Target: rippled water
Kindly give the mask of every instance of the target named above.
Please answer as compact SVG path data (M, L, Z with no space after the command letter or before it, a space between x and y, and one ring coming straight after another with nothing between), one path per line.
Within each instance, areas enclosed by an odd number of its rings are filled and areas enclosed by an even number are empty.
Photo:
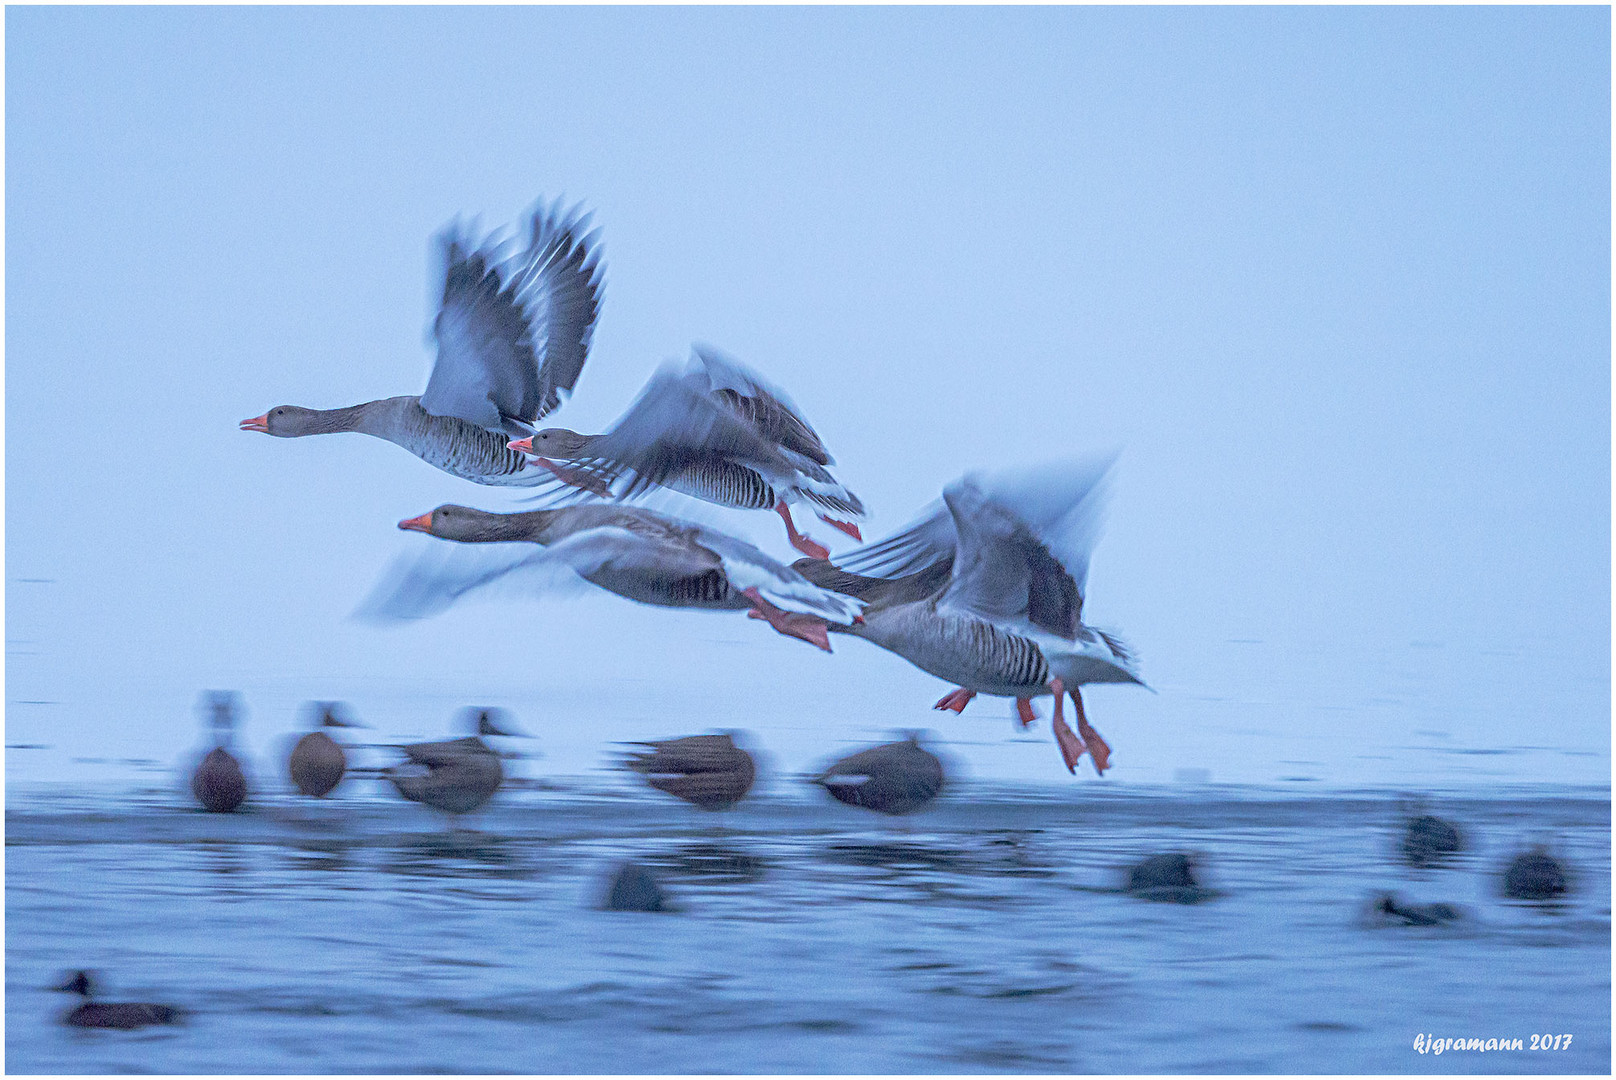
M13 784L8 792L6 882L6 1066L10 1072L708 1072L1606 1072L1610 1069L1610 807L1608 791L1542 790L1492 799L1441 797L1428 806L1466 828L1471 851L1450 867L1416 872L1394 861L1396 801L1373 792L1297 795L1257 788L1033 790L958 784L926 814L895 824L798 793L770 793L717 820L650 793L505 792L468 833L449 836L428 812L368 793L365 785L326 805L267 799L237 816L194 813L168 793L72 792ZM101 973L107 1000L156 1000L190 1010L184 1026L131 1033L68 1030L55 1021L72 1002L44 989L81 965ZM1129 862L1162 850L1198 851L1219 898L1193 906L1145 902L1113 891ZM1557 908L1511 903L1497 895L1502 866L1513 851L1541 838L1574 867L1576 891ZM670 914L610 913L597 908L611 871L631 857L654 868L680 906ZM1382 890L1465 908L1462 924L1434 929L1374 926L1363 909ZM1453 1038L1574 1034L1569 1050L1418 1055L1411 1046L1419 1032Z

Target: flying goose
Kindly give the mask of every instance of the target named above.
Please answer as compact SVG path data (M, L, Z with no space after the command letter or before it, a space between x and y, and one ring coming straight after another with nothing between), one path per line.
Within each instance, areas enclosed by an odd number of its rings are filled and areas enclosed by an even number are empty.
M634 744L650 748L632 753L624 763L625 767L642 775L651 786L705 810L724 810L734 805L752 788L756 773L756 766L751 754L736 744L730 733L718 733Z
M176 1024L183 1018L182 1010L172 1006L148 1003L106 1003L91 1000L95 987L89 972L81 970L63 984L52 989L59 991L78 994L84 1000L62 1017L62 1022L70 1026L131 1030L153 1025Z
M328 794L339 784L347 770L347 760L343 746L325 732L326 728L360 727L353 720L345 719L346 709L340 702L317 702L313 704L314 728L297 741L288 758L288 773L300 792L306 796L321 798Z
M532 215L527 248L503 260L505 245L495 234L477 242L456 222L437 238L443 261L443 296L434 326L438 357L422 395L391 397L346 408L319 410L284 404L240 423L241 429L288 437L355 431L393 442L445 472L485 485L524 486L554 483L551 471L529 465L525 456L506 447L511 438L529 433L570 394L586 360L603 289L602 268L594 246L599 232L587 232L590 218L577 207L563 214L559 202L547 209L541 204Z
M864 505L827 470L834 460L787 397L737 362L699 343L684 370L670 362L656 372L626 413L603 435L583 435L567 429L549 428L510 442L511 448L534 456L566 483L600 495L628 499L660 486L715 504L742 509L771 509L782 517L792 546L810 557L827 558L828 550L796 530L789 504L807 502L821 519L856 539L863 540L855 520L865 517ZM614 493L612 485L621 478L625 481Z
M900 815L915 812L933 800L944 785L944 772L941 760L920 746L917 737L912 734L904 740L877 746L855 753L832 764L813 781L841 802L887 814Z
M398 746L406 754L407 762L389 769L384 774L405 798L447 813L452 823L461 815L475 811L485 804L502 784L504 776L500 753L483 741L483 736L522 737L520 733L501 726L502 710L474 707L463 710L462 717L469 721L474 734L463 738Z
M1047 692L1055 696L1053 727L1066 766L1072 773L1086 749L1100 774L1108 767L1110 748L1087 721L1078 687L1087 683L1108 682L1142 684L1132 652L1116 635L1084 625L1081 615L1089 556L1098 535L1101 496L1111 457L1070 466L985 477L970 474L946 488L941 507L899 534L850 553L839 567L800 559L794 568L814 582L870 598L859 623L831 628L869 640L958 687L934 706L959 712L978 693L1015 698L1023 726L1035 719L1030 700ZM1075 735L1062 716L1063 693L1073 701L1078 728ZM861 575L904 574L884 579Z
M748 611L780 632L830 651L827 625L854 622L863 604L855 598L817 586L747 543L707 527L625 504L594 503L502 515L450 504L399 523L398 527L464 543L495 546L485 553L453 551L435 564L422 558L380 587L362 611L385 618L416 618L442 611L466 593L496 585L549 589L580 578L630 600L671 607Z
M247 782L240 763L227 748L231 743L239 706L239 695L230 691L209 691L203 698L216 744L200 761L192 774L192 791L199 803L209 812L231 812L241 805L247 794Z

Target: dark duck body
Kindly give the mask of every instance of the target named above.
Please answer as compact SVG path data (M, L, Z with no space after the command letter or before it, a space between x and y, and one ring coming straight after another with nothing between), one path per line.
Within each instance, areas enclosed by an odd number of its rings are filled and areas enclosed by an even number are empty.
M490 800L505 779L500 754L483 740L483 736L514 736L520 734L499 725L500 710L469 708L463 714L471 720L475 734L464 738L399 746L408 759L406 763L388 770L385 774L404 798L421 803L450 815L451 819L478 810Z
M62 1023L75 1027L132 1030L155 1025L176 1024L183 1018L183 1011L173 1006L148 1003L109 1003L90 1000L94 987L88 972L80 971L56 990L79 994L84 999L82 1003L62 1016Z
M915 812L933 800L944 786L944 772L941 760L921 747L914 735L904 740L869 748L835 762L814 780L841 802L886 814L899 815Z
M337 702L316 703L316 728L300 738L288 756L288 773L297 789L304 795L317 798L324 797L337 787L347 772L347 757L342 746L323 729L359 726L345 718L345 709Z
M191 784L194 797L209 812L232 812L242 804L248 792L246 777L238 760L228 749L238 711L238 696L231 692L211 691L204 698L217 745L203 757L193 772Z
M626 767L642 775L651 786L705 810L722 810L733 806L749 792L755 780L756 768L752 755L737 745L730 734L722 733L643 743L649 750L633 753L625 763Z

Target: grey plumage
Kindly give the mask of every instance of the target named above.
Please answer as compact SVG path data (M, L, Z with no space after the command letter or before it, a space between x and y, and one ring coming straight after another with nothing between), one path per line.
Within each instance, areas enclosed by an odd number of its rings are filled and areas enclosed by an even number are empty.
M318 410L282 404L240 426L284 438L352 431L391 441L450 474L487 485L556 487L560 482L506 445L513 436L527 434L570 393L588 356L603 286L596 232L588 231L589 218L576 208L564 212L559 203L532 213L527 245L512 256L498 234L475 239L458 222L441 235L443 298L432 329L438 355L422 395L386 398L342 409Z

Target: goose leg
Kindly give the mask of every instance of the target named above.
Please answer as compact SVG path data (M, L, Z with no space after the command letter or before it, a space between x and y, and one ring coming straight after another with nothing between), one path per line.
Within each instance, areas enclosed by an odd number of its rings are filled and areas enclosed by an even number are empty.
M1098 774L1103 775L1108 766L1110 749L1108 745L1096 730L1091 727L1087 721L1078 688L1074 687L1069 691L1073 704L1079 733L1088 749Z
M1016 698L1016 704L1020 725L1024 729L1030 726L1038 717L1030 698Z
M798 532L792 519L788 505L785 501L781 499L774 508L784 521L789 540L793 547L809 557L822 560L828 558L829 551L810 538Z
M958 714L962 712L971 699L975 697L977 692L963 688L958 688L942 698L934 706L935 710L951 710Z
M1066 723L1062 712L1062 700L1065 689L1062 681L1058 678L1052 680L1049 686L1054 696L1054 711L1052 719L1052 727L1065 764L1069 771L1075 775L1076 765L1086 748L1084 743L1070 728Z
M829 517L823 514L816 514L821 520L856 540L862 542L862 537L859 527L856 523L840 521Z
M779 633L806 641L828 652L832 651L828 636L827 622L819 617L802 613L788 612L773 605L763 598L755 586L742 591L754 606L748 612L749 617L766 621Z

